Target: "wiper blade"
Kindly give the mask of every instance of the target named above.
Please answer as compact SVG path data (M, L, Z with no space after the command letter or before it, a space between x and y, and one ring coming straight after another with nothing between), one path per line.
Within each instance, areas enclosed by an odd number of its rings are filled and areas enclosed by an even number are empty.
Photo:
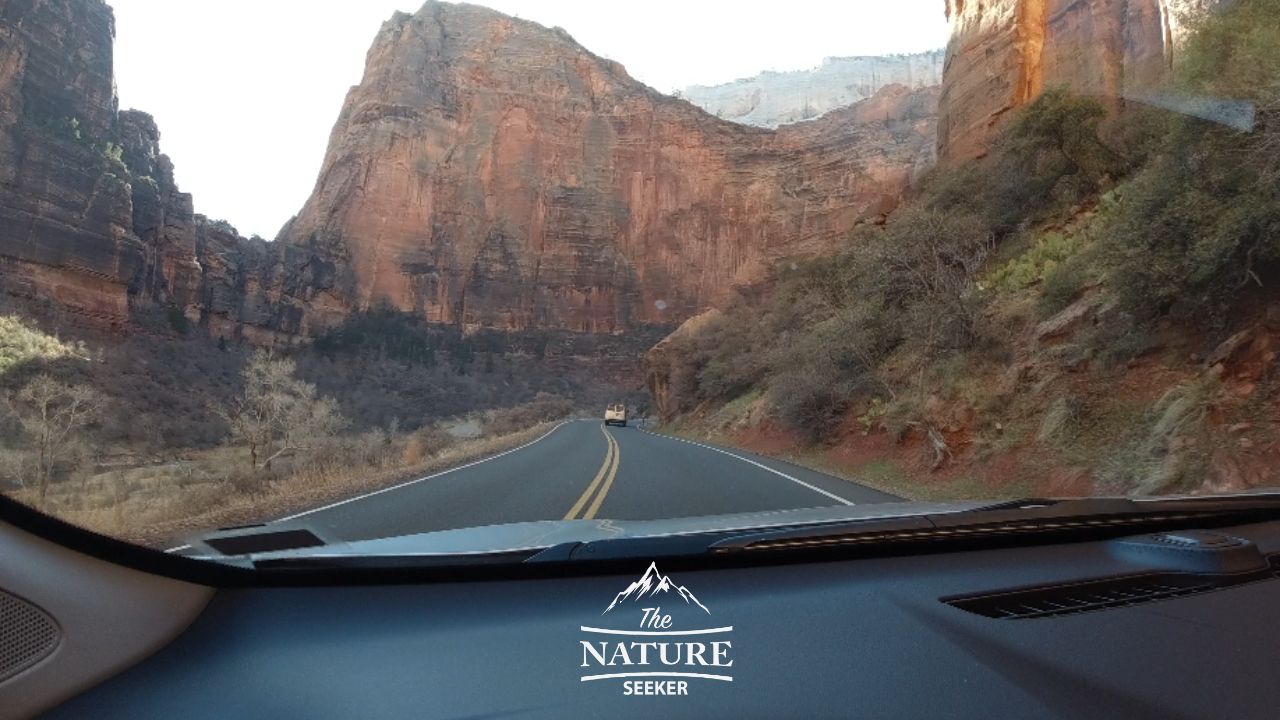
M718 541L707 548L709 552L718 553L828 546L934 542L1025 535L1070 535L1085 531L1120 531L1124 534L1194 521L1204 525L1244 521L1252 517L1271 518L1280 515L1280 494L1269 493L1253 495L1137 500L1126 498L1092 498L1060 500L1026 498L952 513L929 514L892 520L855 521L818 526L785 528L739 535Z
M558 544L530 557L525 562L568 562L731 554L778 550L800 550L857 546L883 548L969 541L1033 536L1056 541L1108 535L1116 536L1187 526L1188 522L1204 527L1280 517L1280 494L1139 500L1124 498L1091 498L1064 500L1021 498L957 511L772 527L752 530L734 530L666 536L609 539Z
M1280 517L1280 492L1248 495L1148 499L1092 498L1063 500L1028 498L997 502L964 509L745 529L721 529L675 534L560 542L551 545L469 553L414 553L362 554L337 547L240 555L255 568L281 571L418 569L524 565L748 554L770 551L852 548L900 549L904 546L967 546L966 541L1012 539L1019 542L1072 541L1198 526L1205 528Z

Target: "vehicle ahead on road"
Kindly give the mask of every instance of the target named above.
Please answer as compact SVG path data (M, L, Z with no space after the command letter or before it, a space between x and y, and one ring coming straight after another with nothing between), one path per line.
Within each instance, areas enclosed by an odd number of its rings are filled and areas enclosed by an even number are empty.
M615 425L626 426L627 422L627 409L625 404L621 403L615 403L608 406L605 412L604 421L606 425Z

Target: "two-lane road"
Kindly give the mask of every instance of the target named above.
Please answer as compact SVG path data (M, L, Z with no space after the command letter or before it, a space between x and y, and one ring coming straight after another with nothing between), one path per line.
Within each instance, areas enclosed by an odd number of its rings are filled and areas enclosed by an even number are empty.
M642 520L896 501L900 499L829 475L744 452L649 433L635 427L604 427L600 421L567 421L532 443L486 459L369 494L289 516L286 520L301 518L341 540L358 540L450 529L537 520L594 519Z

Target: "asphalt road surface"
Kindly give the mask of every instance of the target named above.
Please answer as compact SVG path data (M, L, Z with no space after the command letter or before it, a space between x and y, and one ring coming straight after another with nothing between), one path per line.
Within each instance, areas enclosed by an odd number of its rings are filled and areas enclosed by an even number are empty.
M600 421L568 421L527 445L463 466L380 491L289 516L286 520L299 518L341 540L358 540L467 527L538 520L593 519L642 520L896 501L901 499L822 473L741 451L652 434L633 425L605 427Z

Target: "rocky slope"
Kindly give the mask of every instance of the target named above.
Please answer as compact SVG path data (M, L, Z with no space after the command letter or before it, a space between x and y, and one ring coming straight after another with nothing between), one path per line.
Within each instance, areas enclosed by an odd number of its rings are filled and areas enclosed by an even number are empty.
M990 3L973 0L946 0L946 10L951 26L951 39L947 48L938 127L939 153L944 158L973 157L982 154L995 127L1010 110L1030 101L1046 88L1062 85L1103 98L1114 110L1126 98L1138 98L1165 74L1187 22L1217 4L1218 0L996 0Z
M308 305L303 325L320 326L354 310L385 305L441 322L501 328L550 327L612 333L640 324L679 321L727 298L736 286L758 282L771 262L781 256L830 248L858 221L876 217L891 207L913 169L931 157L936 90L889 86L841 118L772 132L721 121L686 102L659 94L629 77L620 65L591 54L563 32L473 6L428 2L416 15L398 14L384 25L368 54L364 79L349 94L333 131L317 185L301 212L283 229L278 242L313 252L336 269L322 305Z
M825 58L820 66L811 70L787 72L764 72L753 77L713 86L696 85L685 88L680 95L717 117L743 124L769 128L815 118L827 112L869 98L887 85L896 84L916 89L938 85L942 79L944 51L937 50L924 53L882 56L835 57Z
M780 273L771 291L689 320L647 353L646 380L657 410L671 430L830 469L910 499L936 499L1235 492L1272 486L1280 446L1280 292L1280 263L1256 261L1277 251L1271 221L1280 202L1275 176L1278 152L1268 108L1277 107L1280 21L1274 0L1236 0L1201 18L1203 32L1187 33L1186 17L1161 20L1164 40L1152 45L1142 4L1099 2L950 4L958 29L944 90L943 121L979 109L986 120L942 145L953 161L919 185L883 227L863 228L846 250ZM1259 110L1254 132L1202 121L1192 112L1147 113L1139 123L1115 123L1099 105L1160 97L1157 84L1195 98L1234 98ZM1046 34L1002 32L1038 6ZM989 125L1004 116L1014 133L988 145ZM979 57L1037 61L983 68ZM1129 162L1097 162L1106 149ZM1170 66L1168 52L1190 60Z

